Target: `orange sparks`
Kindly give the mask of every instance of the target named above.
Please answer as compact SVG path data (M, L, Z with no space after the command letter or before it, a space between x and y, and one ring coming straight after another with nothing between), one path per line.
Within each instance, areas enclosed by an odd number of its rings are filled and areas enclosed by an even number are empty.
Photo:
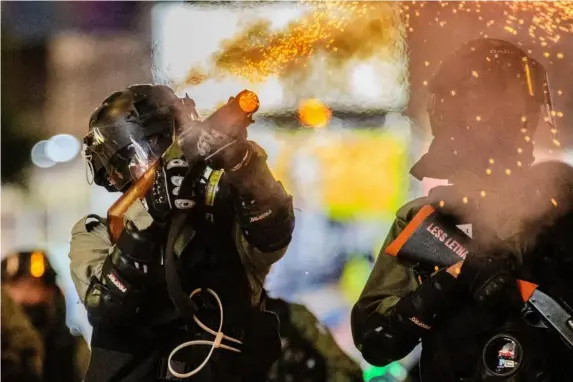
M480 1L461 1L456 3L458 8L451 11L456 14L460 11L476 14L477 19L484 22L484 28L500 28L502 32L514 35L523 34L530 37L533 43L546 48L552 43L557 43L560 39L562 33L573 33L573 1L522 1L500 2L488 2L486 7L501 7L503 11L504 22L497 22L493 20L485 20L480 14L482 5ZM414 1L408 6L402 4L402 13L409 14L409 9L419 13L425 2L418 2ZM442 7L447 6L448 2L441 2ZM560 53L557 58L562 59L564 54ZM435 18L436 23L440 24L439 18Z
M284 30L274 31L270 20L260 19L250 25L236 36L222 43L221 51L212 56L216 70L249 80L251 82L260 82L271 76L283 76L295 73L299 74L304 73L312 57L320 57L330 65L339 65L351 58L365 59L379 53L381 46L391 47L399 32L399 19L391 3L367 3L356 1L304 1L300 1L309 7L309 11L298 20L291 22Z

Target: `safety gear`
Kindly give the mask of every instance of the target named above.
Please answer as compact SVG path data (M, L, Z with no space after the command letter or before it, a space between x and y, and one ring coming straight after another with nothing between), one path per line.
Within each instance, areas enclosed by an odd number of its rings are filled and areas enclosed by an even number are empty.
M187 210L193 207L196 203L192 200L193 194L192 184L188 184L195 179L185 179L185 177L189 171L189 165L184 157L169 159L158 159L162 162L157 170L153 184L145 198L147 209L151 216L158 221L164 221L173 209L180 210ZM186 187L182 184L186 181Z
M199 124L190 129L186 129L178 138L184 154L193 165L197 160L206 162L213 169L237 170L248 162L251 152L250 147L247 143L247 127L253 122L252 115L259 109L259 100L256 94L248 90L244 90L235 97L231 97L227 103Z
M143 290L152 286L152 282L157 279L160 270L161 254L161 249L155 239L159 234L160 228L153 226L144 231L139 231L132 222L128 221L125 229L105 260L102 267L102 275L101 280L93 276L85 297L85 302L89 320L92 324L104 322L121 322L135 315L139 305Z
M235 97L231 98L227 104L199 124L181 134L178 139L185 155L192 164L198 161L203 161L213 169L224 169L228 171L235 171L247 164L252 153L252 148L247 141L247 126L253 122L252 115L259 109L259 101L256 94L245 89Z
M243 266L244 250L252 252L253 248L244 244L244 239L224 240L222 234L229 235L237 229L233 221L228 222L215 219L216 224L201 224L196 226L197 231L189 232L189 225L185 225L186 233L178 236L185 243L185 237L192 237L178 258L178 269L181 274L182 285L188 296L199 287L203 292L192 297L198 306L197 318L206 326L217 331L221 317L216 299L208 293L208 289L215 291L224 307L222 332L226 335L241 341L242 345L235 345L225 340L224 344L240 349L241 353L219 349L214 350L212 357L197 376L198 380L212 376L215 380L242 381L257 381L265 379L250 378L250 374L269 366L275 358L266 361L266 357L278 356L274 351L276 345L280 349L278 341L278 322L275 316L260 310L259 299L253 300L251 284L245 268L254 269L247 262ZM137 316L130 315L104 320L104 316L95 324L92 339L93 356L86 381L108 381L123 375L125 381L155 381L161 358L166 361L175 348L184 342L197 340L214 342L213 335L204 331L194 320L189 321L182 319L174 310L163 281L147 291L139 301ZM204 347L190 346L174 354L172 367L176 369L176 363L184 361L188 364L188 371L195 370L205 359ZM256 260L270 261L273 253L263 254L257 251ZM135 356L141 356L136 363L132 362ZM144 375L137 373L153 373Z
M56 286L56 273L49 261L48 257L44 251L37 250L35 251L23 251L12 254L3 259L1 264L2 270L2 282L4 283L17 280L21 278L30 278L40 280L44 285L51 286Z
M213 169L218 169L235 170L247 163L251 153L250 147L247 143L246 138L247 136L246 129L242 129L237 132L229 131L222 132L221 130L210 126L200 126L202 127L190 129L182 140L182 147L186 156L193 157L195 156L204 161ZM187 150L193 150L192 154L188 155Z
M445 320L463 295L460 291L455 278L444 271L439 271L414 291L400 299L385 315L375 314L366 319L363 334L355 340L359 349L368 362L375 365L383 366L397 359L405 357L419 341L423 337L436 325Z
M266 162L267 156L263 149L254 142L249 142L252 153L248 163L236 171L228 171L227 175L230 183L237 189L238 194L236 209L238 213L239 223L249 242L264 252L271 252L286 245L291 239L291 235L294 228L294 213L292 205L292 197L286 193L281 183L274 179Z
M429 95L428 108L433 139L427 154L413 166L410 173L420 180L425 177L451 180L461 169L483 176L487 174L505 176L506 170L515 171L529 166L534 161L532 139L535 132L540 113L549 124L552 134L556 134L551 98L547 75L542 65L513 44L497 39L476 39L468 42L444 59L428 84Z
M157 160L172 142L174 134L191 122L198 119L194 101L188 98L179 99L169 87L158 85L134 85L120 92L114 93L103 101L102 105L91 115L89 126L89 132L84 139L84 154L95 183L111 191L125 191L132 182L141 176L153 162Z
M511 307L512 304L518 308L523 306L516 284L516 278L513 274L516 268L516 264L515 259L501 254L497 255L481 256L478 254L472 254L464 260L458 280L461 286L467 290L472 298L480 305L495 307Z

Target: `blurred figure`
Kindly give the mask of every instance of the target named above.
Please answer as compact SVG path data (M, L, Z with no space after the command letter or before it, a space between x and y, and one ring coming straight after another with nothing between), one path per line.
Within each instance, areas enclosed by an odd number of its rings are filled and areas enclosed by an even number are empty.
M300 304L290 303L280 299L267 298L266 308L278 315L280 322L280 332L282 347L282 353L280 358L273 366L269 374L268 382L285 382L289 381L306 382L356 382L363 381L361 368L340 348L330 333L306 307Z
M1 352L1 380L5 382L42 382L43 345L40 336L26 316L19 305L14 302L2 286L1 291L1 339L2 343Z
M502 372L495 374L485 369L481 361L486 344L510 323L523 330L520 312L523 305L516 288L516 274L524 255L524 248L514 239L522 228L515 213L520 208L519 195L528 193L529 189L520 189L507 198L507 185L525 176L534 160L532 138L541 116L551 124L552 112L546 73L542 66L517 47L505 41L490 39L477 39L464 44L442 62L428 85L430 93L428 111L434 138L426 155L412 168L411 173L420 180L425 177L448 180L450 185L437 187L431 190L428 197L415 200L400 209L368 281L351 315L354 341L366 360L374 365L384 365L404 357L421 341L423 346L420 365L422 381L479 381L497 378L501 380L522 381L561 380L544 373L548 371L539 360L535 348L529 348L529 357L514 363ZM387 249L403 231L412 233L415 228L407 227L424 205L431 205L443 216L468 234L479 255L471 255L461 264L442 270L428 269L385 254Z
M2 290L13 302L19 306L35 330L41 342L41 347L43 355L41 377L40 381L76 382L82 380L86 370L89 358L89 349L83 337L72 335L66 324L65 299L56 283L56 274L44 252L38 251L22 252L10 255L2 261ZM8 323L17 318L10 315L6 318ZM5 317L3 312L3 323Z

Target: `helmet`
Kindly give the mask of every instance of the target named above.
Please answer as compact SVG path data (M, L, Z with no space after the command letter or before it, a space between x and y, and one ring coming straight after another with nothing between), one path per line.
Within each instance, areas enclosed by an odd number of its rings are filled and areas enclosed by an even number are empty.
M542 65L513 44L505 41L493 39L477 39L466 43L443 60L428 84L429 90L428 110L433 138L428 152L411 170L412 175L420 179L424 177L451 179L461 169L480 175L503 173L528 167L534 161L532 137L536 130L540 115L544 114L545 121L554 125L547 75Z
M154 161L158 159L172 142L173 137L188 120L196 120L198 117L193 100L187 98L179 99L169 87L158 85L133 85L122 91L113 93L91 115L88 133L84 139L84 154L94 182L110 191L125 191Z
M35 251L23 251L12 254L3 259L1 265L1 269L2 283L10 282L25 278L37 279L47 286L56 286L56 273L51 265L45 252L40 250Z

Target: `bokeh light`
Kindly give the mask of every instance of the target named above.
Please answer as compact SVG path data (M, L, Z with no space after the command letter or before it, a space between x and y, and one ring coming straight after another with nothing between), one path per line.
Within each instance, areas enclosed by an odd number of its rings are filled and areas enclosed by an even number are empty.
M326 127L330 121L332 116L331 110L318 99L309 99L303 100L299 103L299 118L301 123L307 127L318 128Z
M42 140L34 145L31 151L31 160L34 165L40 168L49 168L57 164L53 160L48 157L46 153L46 148L48 141L46 140Z
M81 145L78 139L71 135L67 134L58 134L48 140L45 146L45 153L48 158L54 162L59 163L67 162L73 159L78 155L81 148Z

